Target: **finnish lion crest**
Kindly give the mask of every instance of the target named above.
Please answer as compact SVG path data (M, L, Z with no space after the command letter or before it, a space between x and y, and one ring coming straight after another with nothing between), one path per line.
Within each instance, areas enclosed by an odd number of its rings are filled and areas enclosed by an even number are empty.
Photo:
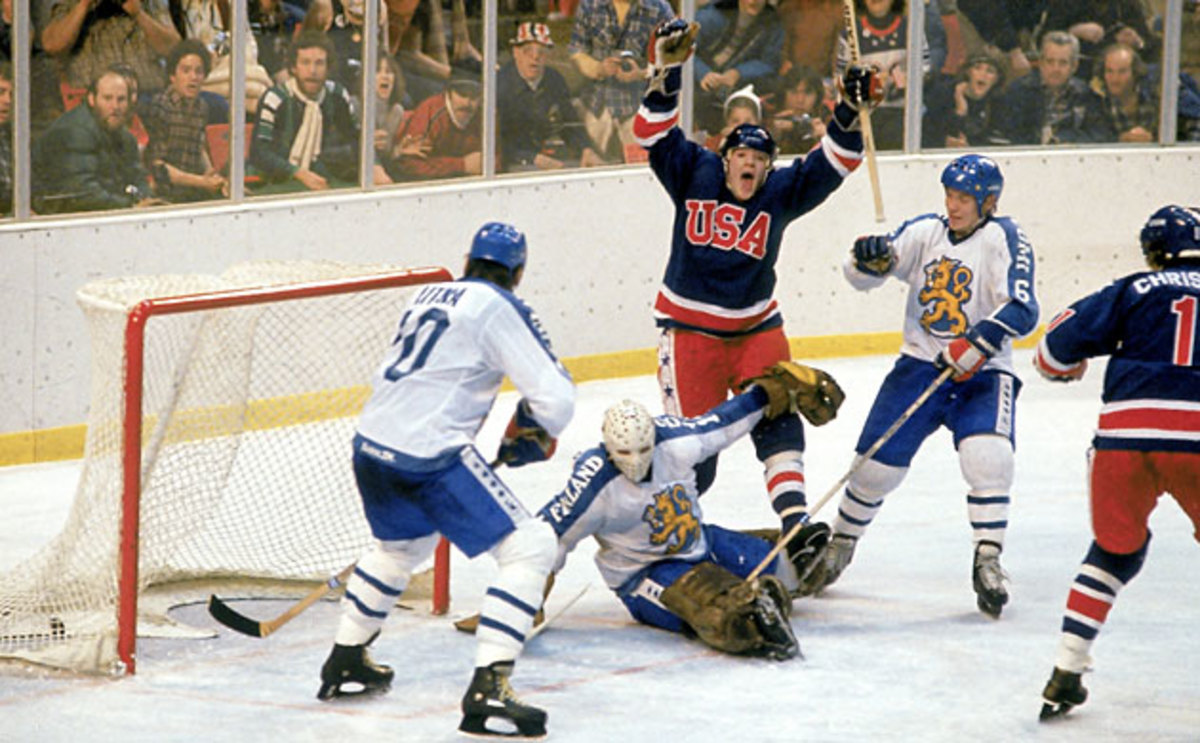
M962 308L971 298L972 292L970 287L973 277L971 269L960 262L945 256L924 266L926 281L918 296L919 301L926 308L920 319L921 326L932 335L940 337L956 337L968 330L968 320Z
M653 496L653 503L645 508L642 518L651 528L650 540L652 545L658 546L667 545L666 554L671 555L685 551L697 541L700 531L700 522L683 485L675 485Z

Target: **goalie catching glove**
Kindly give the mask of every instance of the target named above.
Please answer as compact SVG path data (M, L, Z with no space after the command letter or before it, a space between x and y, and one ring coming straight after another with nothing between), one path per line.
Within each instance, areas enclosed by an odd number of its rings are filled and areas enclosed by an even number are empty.
M747 381L743 386L756 385L763 389L769 399L764 412L767 419L773 419L787 412L797 411L814 426L820 426L834 419L845 395L832 376L823 371L791 361L781 361L769 367L764 374Z
M528 402L522 399L518 404L513 416L506 428L497 455L497 463L514 468L535 462L544 461L553 456L558 441L539 425L532 415Z
M695 47L695 40L700 28L698 23L685 21L681 17L661 22L654 30L646 53L651 69L662 70L683 65L693 54Z

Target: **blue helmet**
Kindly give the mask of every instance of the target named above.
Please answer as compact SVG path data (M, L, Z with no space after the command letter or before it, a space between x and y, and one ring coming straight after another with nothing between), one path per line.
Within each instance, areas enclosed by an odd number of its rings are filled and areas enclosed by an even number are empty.
M1004 180L998 165L989 157L973 154L967 154L954 159L944 170L941 177L941 183L946 187L967 193L974 197L981 219L984 215L984 202L989 195L995 195L997 200L1002 192Z
M1166 264L1180 258L1200 259L1200 209L1184 207L1176 205L1167 205L1154 212L1143 227L1140 234L1143 252L1149 262L1157 264Z
M524 234L511 225L499 222L489 222L482 226L474 236L468 258L470 260L487 260L504 266L512 273L525 264L527 244Z
M765 153L773 163L776 153L776 144L768 130L758 124L744 123L737 126L726 135L721 144L720 153L723 159L731 150L744 147L752 149Z

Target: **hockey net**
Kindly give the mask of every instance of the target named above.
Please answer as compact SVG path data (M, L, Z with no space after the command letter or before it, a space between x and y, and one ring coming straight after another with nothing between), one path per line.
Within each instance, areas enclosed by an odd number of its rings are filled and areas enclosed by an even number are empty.
M136 636L172 627L165 608L211 589L232 597L302 594L355 560L370 542L350 464L350 447L357 415L369 392L368 381L390 342L408 287L451 278L444 268L408 269L323 262L260 262L236 265L220 276L188 275L117 278L90 283L77 292L91 338L91 399L84 458L77 493L63 531L39 552L0 577L0 655L88 673L133 673ZM446 610L446 549L439 549L434 612Z

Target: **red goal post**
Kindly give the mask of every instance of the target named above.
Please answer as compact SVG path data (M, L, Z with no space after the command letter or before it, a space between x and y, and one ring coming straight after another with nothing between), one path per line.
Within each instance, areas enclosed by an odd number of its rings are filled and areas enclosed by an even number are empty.
M224 579L270 582L319 581L355 560L370 540L354 485L349 453L354 422L367 394L370 375L390 342L407 291L413 286L452 279L447 269L358 266L322 261L240 263L221 276L133 277L95 282L79 290L93 342L92 406L79 489L65 531L42 551L0 578L0 654L88 672L135 673L137 635L159 622L138 601L148 589ZM444 614L449 602L449 548L444 539L434 554L432 611Z

